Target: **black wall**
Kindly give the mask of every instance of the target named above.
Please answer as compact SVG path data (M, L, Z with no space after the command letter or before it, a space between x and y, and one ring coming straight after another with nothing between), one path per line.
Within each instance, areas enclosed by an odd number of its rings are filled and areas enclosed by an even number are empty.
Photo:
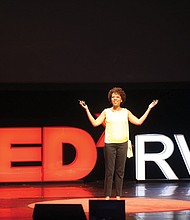
M0 40L0 83L112 83L117 82L121 83L152 82L167 82L190 81L189 57L190 43L189 22L190 18L189 1L184 0L178 1L167 1L109 0L75 0L53 1L49 0L43 1L21 1L8 0L0 2L0 13L1 17L0 22L1 31Z

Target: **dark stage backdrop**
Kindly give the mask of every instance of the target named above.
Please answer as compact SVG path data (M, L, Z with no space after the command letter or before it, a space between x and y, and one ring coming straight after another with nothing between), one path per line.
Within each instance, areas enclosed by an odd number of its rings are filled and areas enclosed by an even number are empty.
M172 1L168 0L163 1L157 0L153 1L127 0L66 0L62 1L56 0L37 1L29 0L25 1L3 0L0 3L0 27L1 31L0 38L0 83L86 83L141 82L167 82L190 81L190 74L189 61L190 41L189 22L190 18L189 1L185 0Z
M190 78L189 58L190 44L189 20L190 14L189 1L184 0L178 1L166 1L110 0L98 0L30 1L1 0L0 5L0 99L1 103L0 114L0 127L23 127L66 126L77 127L85 130L93 137L94 141L98 141L104 129L103 126L94 129L90 124L83 110L78 103L78 99L85 99L93 113L101 112L104 108L109 106L107 99L107 91L114 86L122 86L127 92L127 101L125 106L138 116L142 114L153 99L158 98L160 103L151 113L146 122L140 127L131 126L131 139L135 144L135 136L139 134L149 134L153 133L166 135L172 140L175 146L174 153L167 161L180 179L189 178L189 174L181 155L177 144L174 138L174 134L183 134L188 145L190 128L189 124ZM98 148L98 159L94 170L84 180L103 179L104 173L104 162L102 148ZM160 179L165 178L158 166L151 162L146 162L146 179ZM126 179L135 179L135 157L127 161ZM66 159L68 163L72 160L73 152L68 146ZM155 145L155 153L163 149L160 145Z
M110 107L107 98L107 91L114 86L120 86L127 92L127 101L124 105L137 116L141 116L144 112L151 101L157 97L160 103L153 109L145 123L140 128L130 124L131 136L131 140L135 145L135 136L141 134L163 134L170 138L174 144L174 152L167 160L173 170L179 179L189 179L189 174L186 167L176 142L174 138L174 134L183 134L188 145L190 145L190 114L189 116L190 108L190 83L175 83L121 84L114 84L37 84L23 84L17 85L1 86L0 93L1 106L0 111L0 127L32 127L55 126L65 126L81 128L89 133L96 143L104 130L103 126L93 128L87 118L85 112L78 103L78 99L85 100L93 114L101 112L105 107ZM97 148L98 154L97 162L94 168L90 174L83 179L87 181L103 179L104 175L104 161L102 148ZM162 172L154 162L146 162L146 179L166 179ZM135 180L135 156L127 161L126 174L125 178ZM147 147L146 151L152 153L160 153L163 149L162 144L155 144L154 147ZM73 159L73 150L68 147L64 160L70 163Z

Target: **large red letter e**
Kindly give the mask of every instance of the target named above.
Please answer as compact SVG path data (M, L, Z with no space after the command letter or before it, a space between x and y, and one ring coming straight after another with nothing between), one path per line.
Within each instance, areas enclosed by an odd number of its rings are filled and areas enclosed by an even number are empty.
M11 163L18 162L41 162L41 147L37 146L41 143L41 128L0 128L0 182L30 182L30 181L34 182L41 181L41 166L20 166L14 167ZM19 145L15 148L14 145ZM32 145L32 147L28 146Z

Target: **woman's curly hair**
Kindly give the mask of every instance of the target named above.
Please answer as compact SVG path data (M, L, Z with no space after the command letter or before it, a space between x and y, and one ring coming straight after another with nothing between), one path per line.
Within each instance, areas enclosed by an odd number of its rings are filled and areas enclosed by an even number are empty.
M112 102L111 103L112 94L115 93L116 93L120 95L122 100L122 105L126 100L126 94L122 88L118 87L115 87L111 89L110 90L108 93L108 100L111 104Z

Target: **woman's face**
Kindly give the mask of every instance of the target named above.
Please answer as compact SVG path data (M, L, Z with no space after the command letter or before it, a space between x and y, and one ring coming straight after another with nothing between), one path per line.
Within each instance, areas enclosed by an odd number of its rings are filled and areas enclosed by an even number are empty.
M115 107L119 107L122 101L121 96L117 93L112 93L111 100L112 105Z

